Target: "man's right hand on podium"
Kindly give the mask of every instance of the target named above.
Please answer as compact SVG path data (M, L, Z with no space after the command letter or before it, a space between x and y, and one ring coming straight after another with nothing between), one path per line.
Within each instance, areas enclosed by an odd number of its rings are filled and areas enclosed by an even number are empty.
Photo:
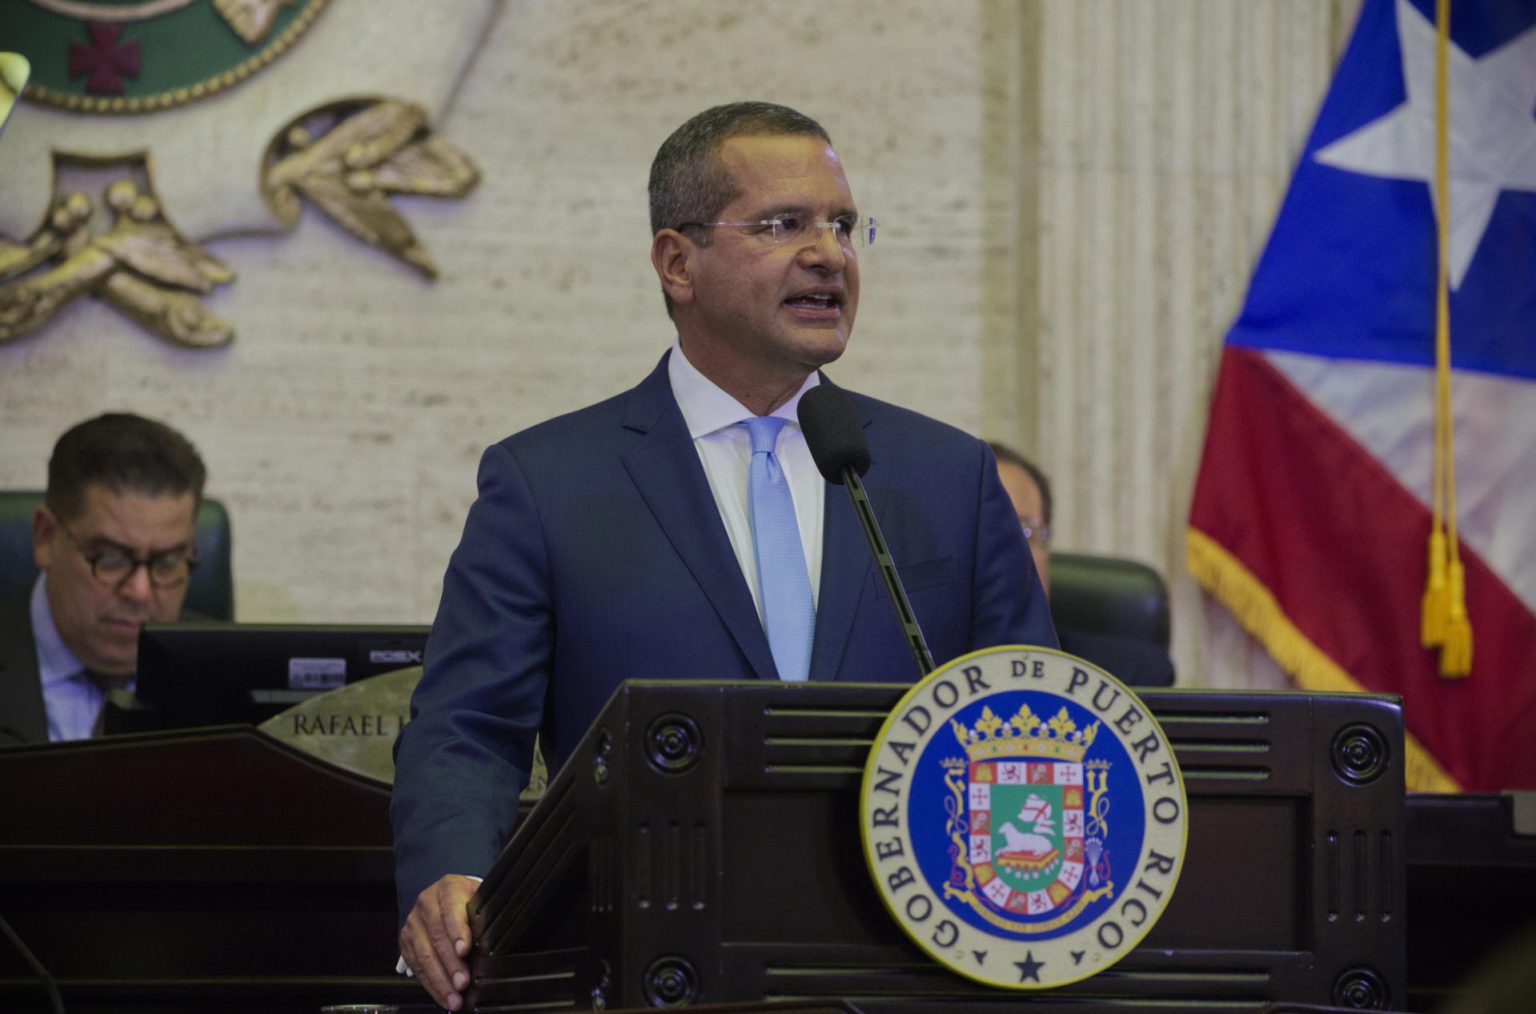
M419 895L400 932L400 952L407 965L440 1007L456 1011L463 1006L462 992L470 983L470 972L464 959L468 956L472 939L467 912L467 903L478 887L478 879L459 875L446 875L431 885Z

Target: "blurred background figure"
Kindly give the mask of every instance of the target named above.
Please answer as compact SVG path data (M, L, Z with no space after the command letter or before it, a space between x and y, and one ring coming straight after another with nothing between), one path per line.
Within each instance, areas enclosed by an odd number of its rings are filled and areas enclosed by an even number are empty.
M996 457L999 477L1013 504L1043 587L1050 594L1050 564L1053 504L1049 479L1039 467L1016 451L1000 443L992 442L991 447ZM1128 685L1171 686L1175 676L1172 660L1165 649L1144 639L1073 628L1063 624L1058 615L1056 625L1062 649L1098 665Z
M1454 997L1442 1010L1442 1014L1525 1014L1536 1007L1536 925L1512 937L1495 950L1466 978Z

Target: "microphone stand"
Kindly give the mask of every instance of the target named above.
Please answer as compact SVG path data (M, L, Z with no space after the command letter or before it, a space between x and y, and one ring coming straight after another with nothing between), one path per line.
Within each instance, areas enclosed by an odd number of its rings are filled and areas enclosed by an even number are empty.
M857 517L869 543L917 666L920 679L929 675L935 666L931 655L876 519L874 511L865 491L858 473L852 465L843 465L842 475Z

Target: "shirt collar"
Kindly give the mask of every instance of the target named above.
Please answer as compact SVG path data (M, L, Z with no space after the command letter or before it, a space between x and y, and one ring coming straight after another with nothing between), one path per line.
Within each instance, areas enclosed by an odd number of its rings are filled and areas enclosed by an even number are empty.
M668 360L668 374L672 391L682 413L691 438L696 439L737 424L753 413L698 370L682 352L679 340L675 339ZM812 371L795 395L771 414L786 419L798 429L797 409L799 401L805 392L821 383L819 371Z
M53 620L47 597L47 572L42 570L34 586L30 601L30 611L33 634L38 659L40 680L44 687L64 682L76 677L85 667L66 646Z

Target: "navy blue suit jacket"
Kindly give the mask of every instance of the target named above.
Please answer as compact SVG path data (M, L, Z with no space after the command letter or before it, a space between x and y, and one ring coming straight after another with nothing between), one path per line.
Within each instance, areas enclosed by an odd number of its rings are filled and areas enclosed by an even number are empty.
M30 611L31 585L27 590L0 604L0 746L48 742L47 714L43 695Z
M669 382L664 355L661 364L634 390L514 435L486 450L479 471L479 493L448 569L411 716L397 743L393 818L398 894L403 918L422 889L446 873L485 874L512 831L519 792L527 782L536 732L552 773L564 762L612 692L626 679L778 679L769 645ZM940 664L971 650L1010 643L1057 644L1046 601L988 447L966 433L906 410L853 394L870 445L873 464L863 479L933 657ZM912 682L917 669L849 500L842 490L827 491L822 572L811 664L812 679Z

